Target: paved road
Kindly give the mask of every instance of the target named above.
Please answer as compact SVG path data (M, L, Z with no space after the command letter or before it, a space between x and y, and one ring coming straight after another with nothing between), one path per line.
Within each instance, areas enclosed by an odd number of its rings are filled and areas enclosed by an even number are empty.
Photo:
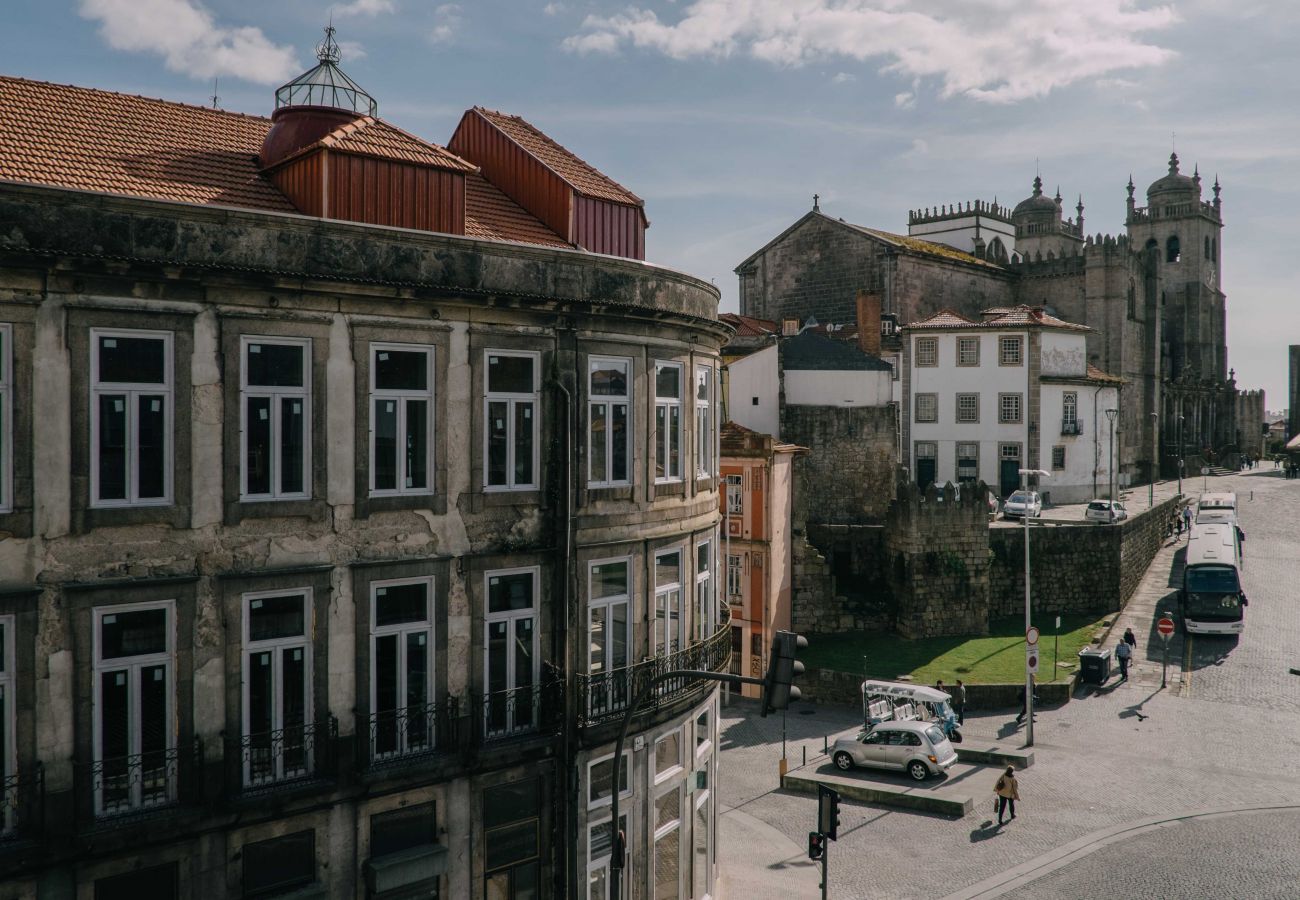
M1237 490L1248 544L1244 583L1250 599L1247 632L1237 641L1199 636L1192 639L1188 670L1180 637L1171 648L1170 687L1160 689L1160 647L1153 622L1170 602L1184 541L1164 547L1130 607L1118 618L1110 644L1131 624L1140 641L1138 661L1130 682L1087 692L1059 709L1042 711L1036 729L1036 764L1022 774L1022 813L1012 825L997 829L988 813L995 770L975 768L960 775L977 800L976 813L959 820L845 803L841 840L831 847L831 896L837 898L1056 897L1300 897L1293 837L1300 831L1300 678L1286 672L1300 660L1300 481L1287 481L1266 471L1211 479L1211 490ZM775 790L780 744L780 717L759 719L748 704L729 708L724 715L720 799L785 837L773 848L747 831L744 857L752 870L788 871L790 846L802 848L814 818L814 799ZM813 764L823 738L856 726L854 711L821 707L812 715L789 715L787 722L792 766L801 762L805 747ZM806 868L768 891L759 880L746 883L743 900L818 896L816 874ZM1016 735L1012 710L967 718L970 740L1003 740ZM1206 813L1275 806L1274 811L1202 817ZM724 867L730 826L724 813L722 829Z

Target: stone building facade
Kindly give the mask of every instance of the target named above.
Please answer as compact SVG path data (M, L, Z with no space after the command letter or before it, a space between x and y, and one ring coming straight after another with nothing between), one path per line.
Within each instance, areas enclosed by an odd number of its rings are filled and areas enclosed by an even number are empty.
M0 509L0 895L19 897L605 897L609 887L610 795L619 788L629 851L625 897L704 896L716 891L716 686L689 678L662 686L634 721L620 779L610 756L623 709L657 672L678 668L727 670L731 632L718 597L718 292L705 282L631 259L575 251L464 161L356 111L332 109L328 153L365 132L371 173L400 139L412 182L453 185L430 201L464 202L469 234L300 214L255 160L269 120L78 89L0 78L0 103L32 154L0 161L0 454L4 488ZM64 175L51 139L71 135L90 171ZM153 162L122 167L122 148L140 145Z
M1200 175L1182 175L1177 157L1171 156L1168 173L1149 185L1146 207L1138 207L1130 180L1124 233L1117 236L1086 234L1081 199L1075 217L1064 218L1060 194L1049 198L1036 178L1032 195L1011 210L993 203L958 204L910 212L908 236L892 234L844 222L815 208L739 265L741 314L774 319L815 315L821 323L853 322L854 297L859 290L880 294L883 313L906 325L947 308L974 319L984 309L1018 305L1041 306L1062 319L1089 326L1088 362L1130 385L1120 422L1120 467L1130 482L1175 471L1181 448L1174 440L1181 420L1184 445L1194 454L1224 459L1236 453L1233 395L1226 354L1226 301L1220 277L1222 208L1217 180L1212 201L1202 200Z

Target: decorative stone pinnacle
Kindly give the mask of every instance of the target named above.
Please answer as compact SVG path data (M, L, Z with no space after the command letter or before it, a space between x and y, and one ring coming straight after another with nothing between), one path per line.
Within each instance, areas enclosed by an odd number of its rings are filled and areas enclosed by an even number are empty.
M1042 181L1041 177L1036 175L1033 184L1033 196L1040 196L1042 193Z
M1176 153L1171 153L1169 160L1169 174L1172 175L1179 174L1179 160Z

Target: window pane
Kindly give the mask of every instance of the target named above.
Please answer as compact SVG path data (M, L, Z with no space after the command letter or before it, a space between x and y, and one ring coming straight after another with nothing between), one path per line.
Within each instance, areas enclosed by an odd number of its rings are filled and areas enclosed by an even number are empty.
M166 665L153 665L140 669L139 701L140 711L140 753L160 753L166 751L170 745L168 723L169 693Z
M405 702L408 707L420 708L429 702L429 658L428 633L423 631L406 634L406 671L407 681ZM425 719L421 716L411 721L412 726L423 723Z
M375 692L375 713L391 712L396 709L398 704L398 635L382 635L374 638Z
M655 841L655 851L654 900L675 900L679 897L678 886L679 869L680 829L677 828Z
M376 490L393 490L397 488L397 400L389 399L377 399L374 403L374 459L372 463L374 470L374 486Z
M508 426L509 404L503 401L495 401L488 404L487 443L487 484L492 485L506 485L508 478Z
M127 499L126 445L127 441L127 397L123 395L100 395L98 400L99 418L98 475L98 499Z
M305 635L305 594L291 595L256 598L249 601L249 640L257 641Z
M483 793L483 816L485 829L529 818L539 815L538 790L538 783L536 779L528 779L499 785L485 789Z
M606 442L609 437L610 424L607 419L607 404L592 404L589 425L590 480L594 482L604 482L608 480L606 461Z
M100 673L100 759L107 759L129 755L129 677L127 669Z
M491 694L509 688L508 675L508 648L509 622L490 622L486 624L487 636L487 689Z
M518 485L528 485L533 483L533 448L534 444L533 423L533 404L529 402L517 402L515 406L515 472L514 483Z
M708 401L710 394L709 390L710 386L710 371L706 368L697 369L696 385L696 395L697 401L702 402Z
M488 392L496 393L530 394L534 392L533 377L534 361L532 357L488 355Z
M247 347L247 384L253 386L271 386L304 387L304 346L264 343L249 343Z
M138 433L137 484L138 497L143 499L164 497L165 493L166 458L165 397L161 395L139 395L138 400L137 429Z
M247 494L269 494L271 490L270 462L271 458L271 426L270 417L271 399L266 397L249 397L247 402L246 445L246 476Z
M376 589L375 628L411 622L426 622L429 618L428 604L429 594L427 581L408 584L383 586Z
M595 396L627 396L628 390L628 362L606 361L590 362L590 395Z
M589 648L589 672L594 675L599 674L605 670L605 660L608 637L607 628L608 608L604 606L597 606L590 609Z
M489 596L488 613L511 611L530 608L533 604L533 573L524 572L504 575L497 575L489 577Z
M290 647L281 649L282 668L283 704L283 722L285 728L301 725L306 722L306 704L305 700L306 678L306 667L305 650L301 647Z
M98 380L102 383L135 383L162 384L166 383L165 341L160 338L101 336L99 340L99 367Z
M375 350L375 387L379 390L428 390L428 353L420 351Z
M406 471L405 488L410 489L425 489L429 488L428 475L428 400L406 400Z
M656 557L656 585L663 585L679 583L681 579L681 555L679 550Z
M710 568L710 544L706 542L697 546L697 574L702 574L708 572Z
M437 843L435 808L433 802L393 810L389 812L372 815L370 819L370 857L380 857L405 850Z
M270 651L249 654L250 671L244 675L248 680L248 729L250 734L262 734L273 730L273 679L272 656Z
M656 408L656 421L655 425L657 437L657 451L655 457L655 478L660 479L666 477L665 463L666 465L666 454L665 450L668 442L667 427L667 417L668 407L659 404Z
M167 652L167 610L163 608L150 609L103 615L101 619L101 660Z
M694 830L693 890L692 897L703 897L707 893L709 868L708 857L709 829L709 812L710 800L706 799L696 810Z
M605 563L591 567L591 595L593 599L613 596L626 595L628 591L628 563L624 561Z
M674 366L665 366L657 370L656 377L656 393L658 397L680 399L681 395L681 368Z
M611 473L611 480L617 482L628 481L628 404L614 404L611 425L612 450Z
M281 398L281 433L280 437L281 467L280 490L284 493L301 493L304 489L304 444L305 400L301 398Z
M531 617L515 619L514 637L515 657L514 661L515 669L515 687L528 687L534 683L533 670L533 621ZM516 716L520 715L517 707Z
M589 767L589 801L593 803L599 800L612 797L614 766L614 761L612 757ZM629 787L627 757L624 756L623 764L619 767L620 794L627 793ZM593 847L592 856L597 857L609 852L609 846L606 844L598 851ZM608 822L603 828L608 832ZM608 838L607 832L604 838Z
M628 603L616 603L610 605L609 622L610 633L609 638L610 650L609 661L611 668L621 668L629 664L628 645Z
M308 830L272 839L244 844L242 849L243 867L243 896L267 895L312 882L316 880L316 864L314 848L314 830Z
M679 478L681 474L680 456L681 452L681 408L673 405L669 410L670 417L669 426L669 470L666 477Z
M669 733L656 742L655 749L655 771L657 775L681 765L680 730ZM676 800L676 792L670 795L674 801ZM657 822L657 826L665 824L664 820ZM663 802L664 798L660 798L656 805ZM672 818L676 818L675 811Z

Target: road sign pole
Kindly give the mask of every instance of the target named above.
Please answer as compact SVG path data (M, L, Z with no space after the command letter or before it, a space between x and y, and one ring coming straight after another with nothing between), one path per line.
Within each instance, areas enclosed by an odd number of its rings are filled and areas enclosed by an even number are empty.
M1168 663L1169 645L1170 641L1168 637L1164 637L1164 651L1162 677L1161 689L1167 688L1167 675Z
M829 842L823 841L822 869L821 892L821 900L827 900L828 896L828 858Z
M1169 611L1165 611L1157 623L1157 630L1164 642L1163 666L1161 689L1167 688L1167 677L1169 646L1175 628L1175 624Z

